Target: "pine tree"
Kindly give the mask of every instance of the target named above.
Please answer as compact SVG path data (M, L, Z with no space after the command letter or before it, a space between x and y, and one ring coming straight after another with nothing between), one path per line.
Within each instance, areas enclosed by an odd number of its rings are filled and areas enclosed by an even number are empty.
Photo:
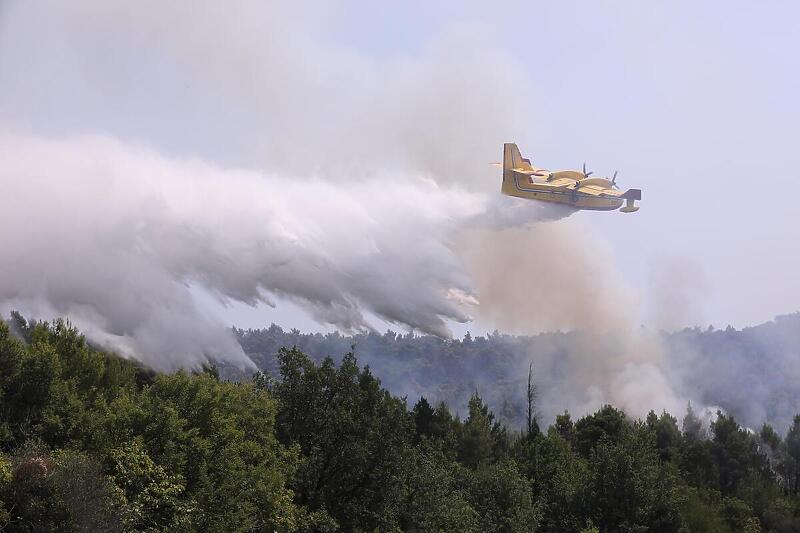
M687 410L683 420L682 431L685 438L690 441L702 440L704 436L702 422L692 408L691 401L687 405Z
M792 459L795 467L794 474L793 492L796 496L800 490L800 414L794 417L793 423L788 432L786 438L787 451Z

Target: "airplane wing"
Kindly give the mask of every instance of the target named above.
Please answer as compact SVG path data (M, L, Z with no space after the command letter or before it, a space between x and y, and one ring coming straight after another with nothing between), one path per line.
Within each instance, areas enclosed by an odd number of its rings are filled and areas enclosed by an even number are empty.
M609 191L610 190L604 188L592 185L584 186L578 188L578 192L594 196L600 196Z
M547 185L557 189L561 189L573 186L577 181L572 179L566 178L557 178L547 182L546 186Z

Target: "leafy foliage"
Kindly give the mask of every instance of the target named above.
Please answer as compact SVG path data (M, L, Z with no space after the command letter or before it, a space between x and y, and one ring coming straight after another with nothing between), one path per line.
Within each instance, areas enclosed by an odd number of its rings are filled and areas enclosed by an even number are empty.
M466 335L460 339L448 339L387 331L383 334L372 331L353 335L310 333L283 329L274 324L264 329L233 329L244 350L260 368L277 375L278 363L275 355L281 347L295 347L318 363L330 355L338 363L343 354L354 350L360 363L368 365L390 392L414 400L424 396L432 405L444 401L455 411L465 413L471 396L477 391L502 424L526 428L530 414L532 427L538 413L542 431L567 406L558 403L565 394L583 394L584 380L571 375L580 375L581 353L593 357L613 356L621 341L612 334L588 337L579 331L545 333L534 336L516 336L494 332L485 336ZM754 327L737 330L729 327L724 330L692 328L672 333L652 333L664 353L664 371L670 378L672 370L685 387L706 404L719 406L726 412L735 413L739 422L758 430L766 418L781 433L785 433L800 408L797 384L796 354L800 352L800 312ZM535 409L529 413L526 392L528 371L532 362L534 375L539 367L557 379L536 379L530 391L536 402ZM247 377L228 368L222 375ZM585 354L587 345L596 347L594 354ZM703 431L709 427L696 426L685 429ZM675 413L680 423L683 413Z
M154 375L132 363L94 350L66 321L22 325L26 343L14 338L6 324L0 323L0 372L2 449L10 455L12 477L0 488L9 526L13 530L98 530L85 524L105 523L101 530L292 530L298 513L287 484L296 467L297 455L280 444L275 437L276 402L252 384L222 383L207 374Z
M517 391L525 404L530 399L531 424L515 428L496 416L482 396L472 390L463 419L441 402L434 405L422 396L412 407L385 389L369 367L361 367L352 351L336 362L330 358L314 359L297 349L276 348L277 367L240 383L221 380L225 372L209 366L192 373L158 374L92 348L68 322L32 323L12 316L11 326L0 322L0 530L19 531L412 531L573 532L800 531L800 498L797 493L800 452L800 416L783 436L767 424L755 434L721 411L707 428L689 407L679 429L677 417L665 412L635 421L609 404L574 421L567 411L548 427L534 428L534 383Z

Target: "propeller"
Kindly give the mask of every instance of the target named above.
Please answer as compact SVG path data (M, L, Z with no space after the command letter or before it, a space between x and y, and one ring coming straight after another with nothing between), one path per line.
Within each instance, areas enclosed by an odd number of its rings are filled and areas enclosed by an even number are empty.
M583 166L583 173L585 178L587 178L594 172L590 171L587 173L586 169L586 165L584 161Z
M617 172L616 169L611 180L611 186L614 188L620 189L619 188L616 183Z

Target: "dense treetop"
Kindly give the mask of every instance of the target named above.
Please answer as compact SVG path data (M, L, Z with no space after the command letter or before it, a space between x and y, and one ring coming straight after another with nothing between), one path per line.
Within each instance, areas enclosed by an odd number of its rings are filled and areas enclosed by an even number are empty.
M379 379L346 349L341 358L314 360L297 348L276 348L274 368L242 382L224 381L216 368L162 375L94 349L66 322L30 324L18 320L15 335L0 321L0 529L8 531L527 531L787 532L800 530L800 416L783 433L766 424L756 433L742 428L733 417L721 413L706 427L689 407L685 413L651 413L643 420L634 420L611 405L574 421L567 411L550 421L538 420L521 431L504 424L481 397L473 392L461 417L445 405L422 398L410 404L384 389ZM525 401L537 399L523 387L517 392Z
M586 361L604 357L616 358L617 338L585 339L581 332L548 333L530 337L508 335L495 332L486 336L465 335L462 339L451 340L390 331L383 334L373 332L354 335L303 333L295 329L288 331L273 325L265 329L234 330L243 348L260 368L275 372L278 364L275 355L279 348L295 346L318 362L328 355L337 361L353 347L361 364L369 365L391 392L414 401L423 396L431 402L444 401L456 411L464 413L471 395L477 390L501 420L519 428L525 427L526 410L524 401L527 371L532 360L536 371L540 411L550 420L569 406L563 402L585 393L586 383L575 379ZM795 359L800 352L800 314L777 317L774 321L742 330L705 328L691 328L672 333L650 332L650 338L663 353L661 367L667 378L671 378L699 404L717 406L737 416L743 424L756 429L766 420L784 432L800 408L800 397L797 393L800 371Z

